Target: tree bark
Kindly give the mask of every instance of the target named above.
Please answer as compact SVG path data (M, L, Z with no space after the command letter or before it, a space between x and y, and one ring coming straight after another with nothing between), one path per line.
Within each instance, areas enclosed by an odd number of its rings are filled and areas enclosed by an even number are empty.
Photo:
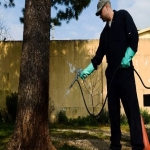
M7 150L55 150L55 148L52 144L49 133L48 122L48 112L49 90L49 61L50 27L50 6L51 0L25 0L25 15L24 28L23 41L21 61L20 73L18 95L18 108L15 126L14 133L10 141L7 146Z

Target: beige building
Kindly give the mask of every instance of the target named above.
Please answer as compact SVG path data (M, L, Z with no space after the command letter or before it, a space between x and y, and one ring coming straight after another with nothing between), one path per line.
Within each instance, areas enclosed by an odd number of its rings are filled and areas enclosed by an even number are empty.
M88 65L96 50L99 42L99 40L71 40L57 41L53 40L55 41L50 41L50 86L50 98L51 106L54 106L55 110L52 114L55 114L61 110L65 110L69 117L86 116L88 114L83 101L79 86L76 81L71 89L68 88L75 78L75 70L79 68L84 68ZM21 50L22 46L22 42L16 42L1 42L0 45L0 100L0 108L4 108L6 96L12 92L16 92L18 91L20 63ZM105 69L107 65L104 57L102 64L99 67L98 71L94 71L92 75L87 78L86 82L84 82L79 79L82 87L87 105L91 113L98 113L104 101L106 94L106 90ZM138 51L133 59L134 66L142 78L145 85L150 87L150 39L148 38L149 30L140 30L139 33L140 41L139 39ZM145 89L136 74L135 75L137 88L137 92L140 106L140 108L144 109L148 109L150 112L150 107L143 107L144 95L150 94L150 89Z
M150 27L148 28L142 29L138 31L139 37L141 39L149 39L150 37Z

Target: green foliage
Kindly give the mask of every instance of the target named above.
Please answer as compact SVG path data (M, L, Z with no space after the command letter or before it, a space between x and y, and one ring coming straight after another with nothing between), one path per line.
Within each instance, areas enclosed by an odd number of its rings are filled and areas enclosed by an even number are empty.
M14 122L16 118L17 108L18 99L18 95L15 91L15 93L11 93L10 95L6 97L6 105L7 109L0 109L0 123L7 123Z
M10 124L6 123L0 123L0 150L6 150L6 146L8 142L12 136L13 131L14 127L14 125L9 123Z
M106 125L110 123L109 119L109 115L107 110L106 112L105 108L101 113L99 117L98 115L97 121L98 119L99 124L104 125Z
M6 8L10 7L14 7L15 5L14 0L10 0L8 1L4 1L4 7ZM2 4L1 0L0 2L0 6Z
M59 26L61 25L61 21L66 21L66 23L70 23L68 22L72 19L76 19L77 21L80 14L81 14L83 10L87 8L92 0L51 0L51 7L53 7L56 11L56 16L51 18L51 24L52 22L55 26ZM20 17L20 22L23 23L24 23L24 14L25 10L23 7L22 11L23 17ZM60 8L64 7L65 9L63 10Z
M99 116L96 118L94 118L90 116L83 117L79 116L78 118L67 118L66 113L65 111L60 111L57 115L57 122L58 124L62 124L70 126L90 126L105 125L109 125L110 123L108 111L104 109L100 115L101 116ZM120 117L120 121L121 125L127 125L128 123L127 118L125 114L121 114ZM143 117L148 119L148 115L146 118L145 112L144 110L144 113L143 113L145 117ZM149 119L150 121L150 116Z
M140 113L144 120L145 125L146 124L150 124L150 115L147 109L142 110L144 109L140 109ZM123 125L127 125L128 123L128 122L127 118L125 114L121 114L121 124Z
M51 6L54 7L57 12L56 17L54 18L52 18L52 23L53 21L54 25L61 25L61 21L64 20L66 20L67 24L72 18L76 18L74 19L78 20L78 16L80 15L83 10L84 9L89 6L89 5L91 1L92 0L83 0L85 1L81 0L52 0ZM65 10L61 10L57 8L60 6L65 6Z
M103 125L107 125L110 124L109 114L107 110L106 112L105 108L100 115L99 117L98 115L98 119L97 117L99 124ZM127 118L125 114L120 114L120 121L121 125L127 125L128 123Z
M84 117L80 117L80 116L77 118L71 119L73 118L67 118L66 113L65 111L61 111L56 115L57 119L57 123L60 124L62 124L72 126L87 126L85 125L90 126L98 125L97 121L93 118L90 116Z
M145 124L149 124L150 122L150 114L149 114L147 109L142 110L141 108L140 112L142 117L143 117L144 121Z
M0 109L0 123L3 123L6 122L4 123L8 122L6 123L11 122L10 116L6 110L4 109Z
M98 124L97 120L90 116L82 117L79 116L78 118L73 118L75 119L69 118L67 118L66 113L65 111L60 111L56 116L57 118L57 122L58 124L62 124L70 126L94 126L98 125Z
M128 123L128 122L127 118L125 114L121 114L120 117L121 126L122 125L127 125Z
M24 7L22 10L23 17L21 17L19 18L20 22L20 23L24 23L24 19L25 9Z
M59 124L67 124L68 123L68 119L66 115L66 112L64 111L59 111L61 112L57 113L56 118L57 116L57 120Z
M79 116L79 117L75 119L71 119L71 117L68 121L68 124L66 125L77 126L97 126L98 125L98 121L97 123L96 119L94 119L94 118L90 116L82 117Z
M2 121L2 114L0 110L0 124Z
M6 104L8 112L11 116L14 122L16 120L17 108L18 99L18 95L15 91L15 93L11 93L11 95L6 97Z

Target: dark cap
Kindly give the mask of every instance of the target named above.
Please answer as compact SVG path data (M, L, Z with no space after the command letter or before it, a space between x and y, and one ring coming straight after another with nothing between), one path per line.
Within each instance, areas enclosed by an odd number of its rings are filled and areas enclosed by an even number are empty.
M108 0L99 0L98 4L97 5L97 9L96 16L99 16L99 13L103 7L107 2L111 2Z

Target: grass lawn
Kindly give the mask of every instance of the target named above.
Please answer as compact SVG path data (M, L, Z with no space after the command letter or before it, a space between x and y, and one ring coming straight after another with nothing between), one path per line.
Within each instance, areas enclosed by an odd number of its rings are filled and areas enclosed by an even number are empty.
M11 137L13 133L14 126L15 125L11 124L0 123L0 150L5 150L6 148L5 147Z

